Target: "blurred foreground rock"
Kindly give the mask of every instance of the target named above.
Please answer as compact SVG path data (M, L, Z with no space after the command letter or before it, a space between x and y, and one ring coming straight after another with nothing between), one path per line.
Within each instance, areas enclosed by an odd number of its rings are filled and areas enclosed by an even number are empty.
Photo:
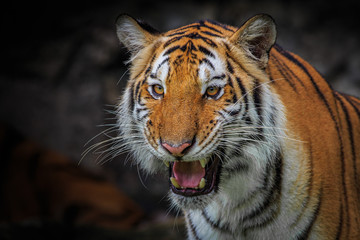
M140 207L124 194L112 183L107 180L102 176L89 172L57 152L44 148L33 142L23 138L12 129L8 127L0 127L0 150L1 168L0 223L20 223L32 221L38 222L51 221L71 227L82 226L90 226L114 229L132 229L143 219L144 214Z

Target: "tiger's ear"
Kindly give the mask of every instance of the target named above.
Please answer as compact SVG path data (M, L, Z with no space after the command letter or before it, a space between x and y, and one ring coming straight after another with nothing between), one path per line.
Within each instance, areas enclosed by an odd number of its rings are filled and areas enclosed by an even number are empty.
M133 58L139 51L147 46L155 40L159 34L159 32L147 24L141 21L135 19L126 14L122 14L117 18L116 23L116 29L117 35L121 43L123 43L125 47L129 50Z
M230 41L235 45L245 50L246 55L250 58L258 62L260 67L265 68L267 64L268 60L268 54L271 48L274 44L276 39L276 26L274 20L268 15L264 14L260 14L255 16L250 19L239 29L230 37Z

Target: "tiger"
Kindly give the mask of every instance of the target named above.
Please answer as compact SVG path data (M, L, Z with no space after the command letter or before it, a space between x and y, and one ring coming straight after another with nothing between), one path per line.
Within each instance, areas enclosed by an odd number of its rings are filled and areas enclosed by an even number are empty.
M334 91L314 67L294 53L284 50L276 43L277 29L274 19L268 14L255 15L238 28L211 20L203 20L161 33L143 21L123 13L116 19L116 35L129 52L129 78L121 99L116 107L118 136L111 151L118 153L128 152L140 168L148 174L161 173L168 177L170 205L181 211L185 219L187 239L360 239L360 193L359 189L360 163L360 100L355 97Z

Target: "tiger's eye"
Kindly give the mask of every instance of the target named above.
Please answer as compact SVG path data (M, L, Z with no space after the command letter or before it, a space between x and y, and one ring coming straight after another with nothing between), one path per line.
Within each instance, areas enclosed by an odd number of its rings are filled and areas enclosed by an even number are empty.
M153 86L153 90L156 94L161 95L165 94L164 93L164 88L160 85L156 84L158 85L155 85Z
M220 88L216 86L211 86L207 88L206 93L207 95L211 97L212 96L214 96L219 92Z

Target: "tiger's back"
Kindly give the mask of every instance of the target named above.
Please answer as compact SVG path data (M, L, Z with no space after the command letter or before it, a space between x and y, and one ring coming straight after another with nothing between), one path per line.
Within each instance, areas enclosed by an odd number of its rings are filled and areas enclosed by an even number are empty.
M360 188L359 183L360 165L360 100L354 97L334 91L318 72L308 63L295 54L286 51L275 45L270 53L269 64L267 70L269 77L274 80L273 84L286 107L287 127L293 135L304 142L305 148L303 160L310 174L308 185L307 194L319 199L316 208L318 212L314 220L319 222L324 235L341 237L345 239L359 239L360 219ZM284 79L284 81L277 81L277 79Z
M338 93L331 88L315 69L299 57L275 45L276 31L273 20L268 15L259 15L247 21L240 29L210 21L202 21L160 34L148 26L127 16L120 16L117 22L118 37L131 52L131 69L130 79L119 108L118 117L122 135L115 140L120 152L130 151L141 168L151 173L160 172L169 173L170 197L173 204L182 209L186 220L189 239L358 239L360 227L359 163L360 159L360 101L356 98Z

